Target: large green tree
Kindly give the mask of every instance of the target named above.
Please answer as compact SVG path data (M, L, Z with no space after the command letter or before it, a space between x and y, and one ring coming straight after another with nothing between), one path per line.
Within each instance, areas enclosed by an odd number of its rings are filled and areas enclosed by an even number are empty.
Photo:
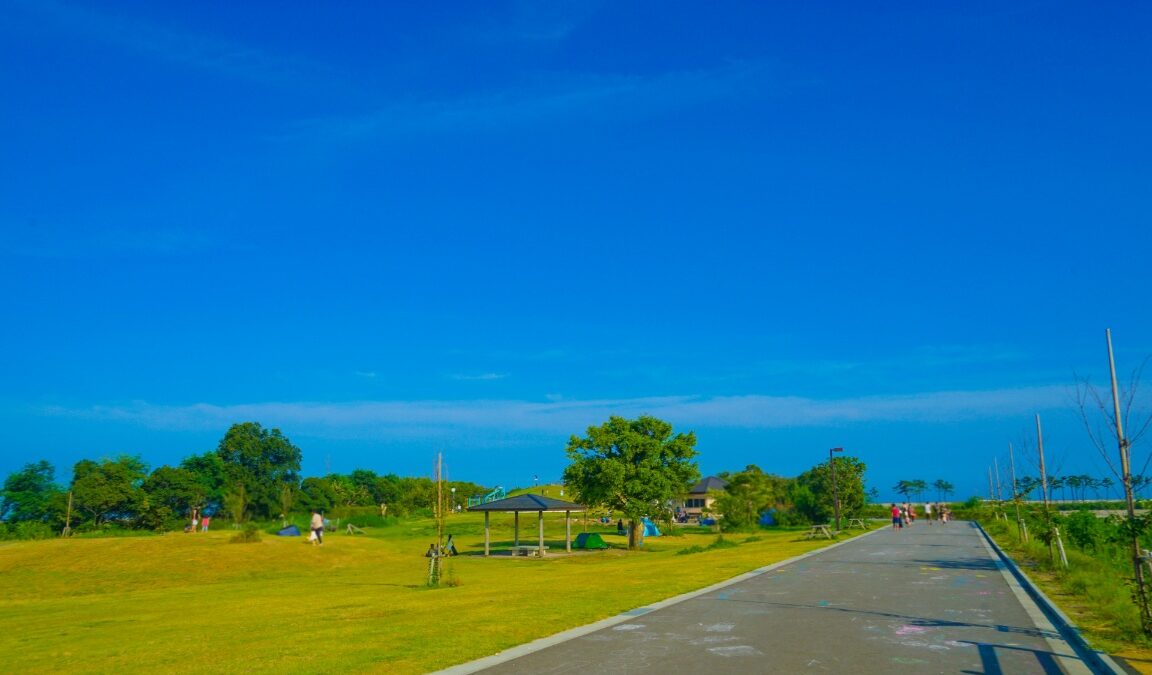
M281 486L285 484L298 485L302 451L277 429L265 429L257 422L246 422L233 425L219 443L216 453L223 462L228 484L226 492L233 495L239 486L243 486L252 515L265 518L279 515Z
M163 466L156 469L143 481L142 488L144 496L140 514L145 525L154 529L168 529L187 517L194 508L200 509L204 507L204 490L196 474L187 469Z
M21 471L8 475L0 492L0 520L12 523L30 521L47 522L61 520L62 489L54 481L54 468L52 464L43 460L35 463L27 464Z
M142 485L148 474L147 467L139 457L123 455L115 459L104 459L99 462L85 459L76 464L71 488L74 495L74 502L77 510L90 516L94 525L98 526L102 523L114 519L134 522L142 504L143 498Z
M622 512L630 521L629 548L635 548L638 543L637 530L642 517L658 517L667 509L669 501L682 497L701 476L696 462L696 438L693 432L674 434L671 424L650 416L642 416L631 420L613 415L605 424L588 428L585 437L572 436L566 450L570 463L563 473L564 484L577 500L589 506L599 506Z
M811 522L819 524L831 522L834 512L833 499L834 489L829 462L822 462L796 478L793 494L796 510ZM859 517L866 503L864 475L867 467L860 459L853 456L837 456L832 460L835 464L835 492L839 494L842 517Z
M181 463L179 468L189 471L195 478L197 486L197 504L192 504L211 514L220 510L223 496L227 488L229 481L226 464L222 457L215 451L211 451L199 455L195 455L185 458Z
M764 473L757 465L749 465L742 471L731 475L721 474L729 482L724 491L717 494L713 509L722 515L721 526L725 531L737 530L757 525L762 514L770 509L782 507L788 500L789 479Z

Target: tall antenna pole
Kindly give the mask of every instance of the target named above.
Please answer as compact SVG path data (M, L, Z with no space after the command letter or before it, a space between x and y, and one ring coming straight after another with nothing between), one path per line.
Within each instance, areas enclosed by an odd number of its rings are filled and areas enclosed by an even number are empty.
M1129 451L1129 442L1124 433L1110 329L1106 329L1106 334L1114 411L1114 420L1121 461L1122 475L1129 524L1135 524L1135 508ZM1138 602L1140 607L1142 626L1145 635L1152 635L1152 611L1150 611L1144 574L1143 559L1138 532L1133 527L1132 542L1132 552Z

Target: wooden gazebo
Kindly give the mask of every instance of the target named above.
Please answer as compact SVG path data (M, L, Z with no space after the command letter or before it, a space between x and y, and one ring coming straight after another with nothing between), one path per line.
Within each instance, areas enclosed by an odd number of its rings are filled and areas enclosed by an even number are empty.
M587 507L570 502L532 494L524 494L469 507L468 511L485 512L485 525L484 556L490 556L490 512L514 512L514 531L513 554L533 552L542 557L546 549L544 542L544 524L543 515L545 511L557 512L561 511L565 512L565 551L571 553L571 528L570 514L574 511L587 511ZM519 522L519 512L538 512L538 531L537 544L524 546L520 545Z

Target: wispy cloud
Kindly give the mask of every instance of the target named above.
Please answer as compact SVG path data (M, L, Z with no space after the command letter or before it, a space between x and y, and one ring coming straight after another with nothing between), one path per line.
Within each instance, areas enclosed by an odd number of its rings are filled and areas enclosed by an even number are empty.
M108 8L99 9L50 0L37 0L20 3L24 10L61 28L88 38L157 58L201 69L212 70L253 80L290 83L306 74L331 75L328 68L293 57L270 53L252 46L217 36L167 26L122 12L118 13Z
M367 401L340 403L276 402L233 405L198 404L182 406L157 405L145 402L84 408L43 408L42 414L106 421L115 421L161 429L214 429L242 420L257 420L269 425L297 429L313 435L361 434L370 437L394 437L413 436L439 429L501 430L505 432L572 432L603 421L610 415L634 416L647 413L672 421L678 428L711 427L748 428L787 428L877 422L949 422L1015 416L1068 406L1067 391L1062 385L1013 389L941 392L822 400L809 398L753 395L716 397L674 396L605 400L551 400L540 402L509 400L439 401Z
M492 381L504 379L510 376L506 373L502 373L488 372L490 373L472 374L455 374L449 375L450 379L461 381Z
M652 77L589 75L551 78L547 84L519 87L442 100L395 102L361 115L320 118L298 122L284 135L288 138L312 137L335 140L357 141L416 133L475 131L555 122L565 119L578 119L584 124L600 118L617 122L624 117L635 117L731 96L764 76L764 66L741 61L718 68L668 72Z
M158 227L129 229L121 227L82 229L66 229L61 227L36 225L13 233L0 247L3 252L21 257L72 259L124 255L174 255L203 250L214 244L210 236L203 231L180 227Z

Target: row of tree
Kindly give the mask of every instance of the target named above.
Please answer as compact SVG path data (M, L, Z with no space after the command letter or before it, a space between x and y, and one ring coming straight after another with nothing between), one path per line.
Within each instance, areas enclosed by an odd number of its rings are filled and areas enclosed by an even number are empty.
M674 505L685 498L690 488L701 477L696 462L696 436L691 432L674 434L672 426L664 421L646 415L632 420L613 416L603 425L588 428L585 437L572 436L566 452L571 462L564 474L564 483L582 504L623 513L631 521L629 544L635 547L638 524L644 516L657 520L670 520ZM777 522L825 523L831 519L834 506L834 494L838 494L842 513L846 517L858 516L865 505L864 463L854 457L836 456L834 477L831 463L823 462L795 478L786 478L765 473L754 464L737 473L720 475L728 481L728 487L716 496L715 511L723 515L722 526L728 529L739 529L756 525L764 513L775 510Z
M436 487L431 479L380 475L360 468L347 475L336 474L299 479L302 451L277 429L266 429L254 421L232 425L214 451L188 457L176 466L162 466L152 470L136 455L99 460L83 459L74 465L72 479L65 485L57 484L53 464L39 460L8 476L0 493L0 519L10 524L40 523L57 531L66 525L94 527L113 522L122 526L164 530L176 527L195 510L207 514L223 514L237 521L274 518L297 511L316 509L326 512L343 507L375 506L397 515L433 507ZM469 482L449 482L462 495L483 493L486 488Z
M180 526L193 512L227 515L234 520L269 519L304 510L325 510L374 505L396 516L435 505L438 486L429 478L405 478L359 469L347 475L299 478L302 451L277 429L267 429L252 421L231 426L214 451L188 457L176 466L162 466L151 471L139 457L125 456L97 461L84 459L75 465L72 480L66 486L55 483L54 466L43 460L9 476L0 492L0 519L10 524L37 523L56 529L68 524L98 527L107 523L162 530ZM623 514L632 524L632 544L642 518L666 519L700 477L694 433L674 433L671 424L645 415L633 420L613 416L604 425L588 428L586 437L572 436L566 452L571 462L564 472L564 483L582 504ZM858 516L865 505L864 464L856 457L837 456L833 465L824 461L794 479L771 475L752 465L739 472L721 474L730 483L715 505L727 529L755 525L766 511L775 510L779 522L829 522L837 494L844 517ZM487 492L483 486L466 482L447 482L441 489L463 496Z
M923 495L931 489L935 494L938 501L947 501L948 497L954 493L954 487L952 483L941 479L935 480L929 485L926 481L919 479L913 480L901 480L892 488L894 492L903 496L906 500L923 501Z
M1059 501L1083 501L1089 499L1089 492L1092 499L1122 499L1121 485L1109 477L1098 478L1087 475L1056 476L1047 475L1049 499L1057 499L1057 491ZM1030 497L1037 500L1042 499L1040 477L1025 476L1016 479L1016 492L1022 497ZM1152 485L1152 476L1133 474L1131 478L1134 495L1138 498L1142 498L1147 489ZM1011 486L1005 486L1006 492L1002 498L1012 499Z
M781 524L826 523L834 518L835 500L839 496L841 516L845 518L860 517L866 504L865 475L866 465L855 456L837 456L832 460L835 464L835 485L833 481L831 465L824 461L792 479L765 473L757 465L750 465L740 472L719 474L728 484L724 492L717 494L713 509L723 515L722 525L724 529L741 529L757 524L766 512L772 512L774 521Z

